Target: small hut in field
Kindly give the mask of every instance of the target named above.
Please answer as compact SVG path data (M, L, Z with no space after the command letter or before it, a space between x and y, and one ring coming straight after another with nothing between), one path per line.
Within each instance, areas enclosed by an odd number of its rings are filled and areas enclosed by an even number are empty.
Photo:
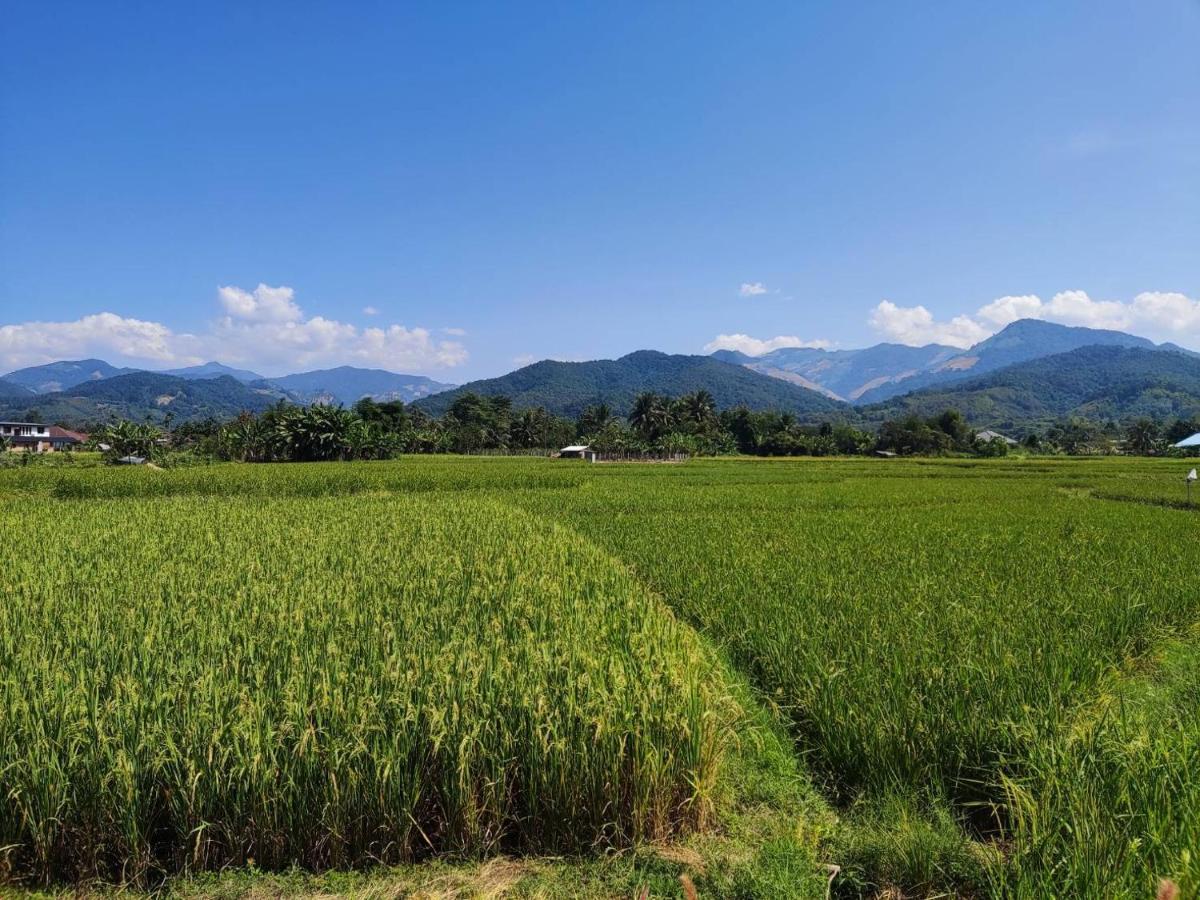
M584 459L594 462L596 458L596 452L592 450L589 445L571 445L561 449L558 454L558 458L569 459Z

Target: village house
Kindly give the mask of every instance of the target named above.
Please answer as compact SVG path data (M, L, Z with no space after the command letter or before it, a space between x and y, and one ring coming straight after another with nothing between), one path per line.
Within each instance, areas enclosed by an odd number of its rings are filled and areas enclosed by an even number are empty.
M1007 445L1012 446L1016 446L1019 442L1007 436L993 430L985 430L977 433L976 438L979 442L988 443L997 439L1001 440Z
M40 423L20 422L0 422L0 441L6 441L13 450L36 452L36 453L59 451L81 445L88 439L86 435L55 426Z

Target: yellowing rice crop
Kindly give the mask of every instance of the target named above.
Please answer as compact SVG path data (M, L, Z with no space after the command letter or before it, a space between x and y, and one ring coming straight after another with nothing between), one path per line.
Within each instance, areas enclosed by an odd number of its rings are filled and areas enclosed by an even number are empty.
M37 469L0 471L5 520L0 539L0 877L12 882L140 881L255 861L259 869L324 869L410 861L579 853L519 896L586 896L677 895L682 871L705 897L824 897L832 864L834 896L1149 897L1167 877L1189 898L1200 892L1200 665L1200 511L1184 509L1183 464L1168 460L719 460L676 466L590 466L566 461L440 458L377 464L231 465L172 471ZM632 848L603 861L597 851Z
M31 501L8 513L0 539L6 574L0 592L0 849L9 876L138 878L148 873L234 864L333 866L411 859L438 853L581 850L656 838L703 822L720 754L722 698L698 644L625 570L577 536L485 499L444 495L435 500L397 496L384 499Z

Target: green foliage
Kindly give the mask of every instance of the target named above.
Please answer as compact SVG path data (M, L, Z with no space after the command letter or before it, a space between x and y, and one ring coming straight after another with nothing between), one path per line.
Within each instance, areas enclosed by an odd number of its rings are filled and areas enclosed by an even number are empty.
M334 406L316 405L305 407L291 406L280 403L256 418L245 413L220 430L216 437L216 452L228 459L257 462L280 461L306 462L313 461L338 461L389 458L399 452L399 441L377 418L369 420L356 413Z
M976 449L977 455L986 458L1001 458L1007 456L1010 448L1008 442L1002 437L994 437L989 440L977 442Z
M888 890L901 889L906 896L935 896L951 885L961 892L981 893L1000 871L1001 855L997 849L969 837L961 822L956 821L944 803L921 801L905 795L892 795L863 803L849 811L840 839L844 872L841 884L843 892L849 887L868 895L878 895Z
M1160 430L1157 424L1150 419L1140 418L1129 426L1126 432L1126 445L1129 450L1140 455L1151 455L1159 451L1162 447L1162 442L1160 438Z
M894 452L900 455L940 455L952 452L975 452L985 456L1005 455L991 445L977 441L973 432L957 410L949 409L934 417L924 420L912 415L897 421L887 420L880 427L876 443L876 449ZM1007 450L1007 446L1000 439L999 444Z
M581 538L493 501L456 494L342 500L286 496L313 469L270 470L279 497L25 503L0 532L0 551L8 566L0 600L0 870L9 878L102 877L145 882L164 872L240 865L330 867L410 860L433 853L570 852L662 839L706 823L733 710L712 658L624 569Z
M102 449L105 460L110 463L129 456L150 460L161 456L163 449L162 444L163 432L154 426L127 421L121 421L100 429L91 435L91 443Z

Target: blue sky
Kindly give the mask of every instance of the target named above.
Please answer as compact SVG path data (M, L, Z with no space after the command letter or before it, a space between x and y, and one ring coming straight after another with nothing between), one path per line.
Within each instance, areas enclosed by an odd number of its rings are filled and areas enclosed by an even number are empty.
M504 372L531 358L604 358L647 347L677 352L822 341L842 348L888 340L968 344L1020 315L1121 328L1200 347L1200 9L1193 0L1076 3L636 4L17 3L7 7L0 52L0 368L83 354L164 367L214 357L271 374L340 363L375 365L457 381Z

